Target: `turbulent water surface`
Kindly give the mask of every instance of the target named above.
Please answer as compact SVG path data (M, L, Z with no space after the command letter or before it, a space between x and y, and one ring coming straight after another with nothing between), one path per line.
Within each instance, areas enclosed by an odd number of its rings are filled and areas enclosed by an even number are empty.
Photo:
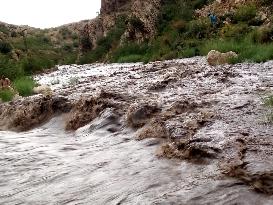
M214 165L196 165L185 162L158 159L154 154L156 146L152 146L155 142L150 140L138 142L131 138L130 132L114 135L108 132L106 128L101 128L90 134L88 126L83 128L75 133L65 133L62 127L61 118L55 118L45 125L30 132L20 133L1 132L0 147L1 145L0 170L1 175L0 198L1 204L207 204L230 204L234 203L243 204L258 203L263 196L250 191L248 187L237 181L231 180L222 180L217 176Z
M55 117L45 124L30 131L18 133L6 131L0 131L0 204L31 204L35 205L46 204L178 204L273 204L272 196L254 191L253 187L238 179L228 177L220 170L219 159L222 155L211 159L205 163L194 163L184 160L159 158L156 154L162 139L152 139L136 140L135 131L125 126L123 122L117 122L111 118L111 108L104 110L95 120L74 132L66 132L64 122L68 116L64 115ZM249 96L250 90L256 90L260 82L268 83L270 74L261 81L261 77L252 75L250 70L246 69L239 75L229 75L233 80L228 87L222 81L218 82L214 77L220 75L214 72L213 77L208 77L195 84L188 79L183 80L184 91L180 86L179 90L170 87L167 91L162 93L158 99L165 103L172 101L176 95L190 94L199 91L201 96L211 94L221 102L216 106L223 107L219 112L219 118L197 132L198 139L213 137L214 141L204 140L204 142L214 143L214 146L224 150L224 138L234 139L230 133L234 132L234 126L240 121L241 125L240 129L250 129L253 125L254 121L248 124L244 118L232 120L235 113L242 115L237 109L249 106ZM139 96L146 82L150 86L158 82L148 77L142 82L142 74L148 75L159 70L151 71L146 67L140 76L138 71L140 64L135 65L117 65L113 67L98 65L91 67L79 67L83 70L67 71L69 67L63 67L54 73L36 77L42 83L53 84L51 88L61 95L66 95L75 99L80 95L95 92L98 87L110 88L113 84L111 76L120 76L119 71L127 74L120 78L120 82L113 89L121 89L127 86L133 88L124 92L136 92ZM176 67L171 67L168 72L163 71L163 77L167 74L175 77ZM180 62L184 65L188 63L205 60L197 58ZM148 91L144 94L156 99L154 91ZM72 89L69 81L76 81L78 87ZM249 155L245 159L253 162L257 159ZM228 108L234 106L233 111L226 113L226 103ZM257 132L265 127L261 127L248 132ZM194 90L197 86L206 86L201 90ZM264 168L262 159L258 169ZM259 100L254 100L254 104L260 104ZM209 93L211 83L213 92ZM228 102L232 94L232 103ZM257 118L257 114L252 116L253 119ZM266 130L265 132L263 137L267 136ZM269 167L273 164L267 163Z

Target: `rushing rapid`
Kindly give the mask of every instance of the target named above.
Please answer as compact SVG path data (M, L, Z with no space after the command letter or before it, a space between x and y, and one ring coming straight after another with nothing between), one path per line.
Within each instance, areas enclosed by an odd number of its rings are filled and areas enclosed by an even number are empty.
M220 174L215 171L215 165L197 165L176 160L159 159L155 155L157 142L151 139L140 142L133 139L130 131L126 131L117 135L107 131L109 124L90 133L90 124L74 133L67 133L63 131L62 117L53 119L45 125L29 132L19 133L1 132L0 181L0 200L1 204L108 204L234 204L249 204L263 200L263 195L254 193L246 186L236 180L228 179L223 180L216 175Z
M260 93L271 89L273 62L262 64L245 64L233 66L209 67L203 58L199 58L162 62L145 65L140 64L67 66L60 67L57 71L35 77L40 83L50 85L55 95L67 97L71 102L71 106L66 106L65 113L54 113L64 101L58 100L53 102L40 96L0 105L0 174L0 204L10 205L21 204L47 205L78 204L193 204L272 204L272 165L273 129L271 125L263 121L267 110L262 104ZM77 104L77 99L100 93L98 97L82 101ZM12 127L30 131L16 132L4 130L17 130ZM33 109L36 115L32 115L28 112ZM45 117L33 119L39 115ZM149 106L140 103L148 102ZM22 104L25 109L22 115ZM51 114L45 115L49 109ZM98 92L101 88L105 92Z

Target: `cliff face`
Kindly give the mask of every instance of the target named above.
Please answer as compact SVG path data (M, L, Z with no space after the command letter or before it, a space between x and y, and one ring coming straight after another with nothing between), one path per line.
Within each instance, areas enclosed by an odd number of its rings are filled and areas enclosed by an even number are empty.
M141 42L145 40L146 39L152 38L155 36L156 32L156 22L159 14L160 8L160 0L134 0L131 5L131 12L130 17L133 17L137 19L141 22L143 23L143 28L144 29L140 30L133 25L129 23L128 27L124 35L125 39L127 39L131 38L136 41Z
M126 5L130 4L130 1L126 0L101 0L101 14L111 14L112 12L116 12L120 10L126 6Z
M118 16L121 15L126 16L127 21L127 25L124 33L121 38L121 42L129 40L137 42L141 42L145 40L153 37L156 33L156 28L155 24L159 13L160 7L160 0L101 0L101 6L100 15L96 18L87 22L86 25L81 27L81 36L89 36L90 41L95 49L96 47L96 43L99 38L106 36L109 31L114 27ZM143 25L143 29L140 30L130 23L130 19L135 18Z

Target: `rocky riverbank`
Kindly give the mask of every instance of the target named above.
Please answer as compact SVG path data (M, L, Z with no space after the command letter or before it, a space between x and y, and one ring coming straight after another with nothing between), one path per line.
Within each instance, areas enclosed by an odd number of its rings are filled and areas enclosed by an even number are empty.
M99 117L105 117L112 126L108 130L113 133L118 133L125 129L131 129L136 139L155 138L154 143L158 144L158 150L156 154L160 157L175 158L203 165L216 164L218 168L215 172L221 171L220 177L234 177L249 185L253 189L269 195L273 194L273 127L267 120L268 108L263 105L263 97L272 91L273 61L260 64L248 63L232 65L209 66L203 56L194 58L144 64L118 64L106 65L102 64L61 66L57 71L37 76L36 79L42 84L49 84L55 95L45 97L41 95L37 95L9 103L0 105L0 130L9 130L22 131L31 129L40 125L57 115L64 114L65 127L68 131L75 130L88 124Z

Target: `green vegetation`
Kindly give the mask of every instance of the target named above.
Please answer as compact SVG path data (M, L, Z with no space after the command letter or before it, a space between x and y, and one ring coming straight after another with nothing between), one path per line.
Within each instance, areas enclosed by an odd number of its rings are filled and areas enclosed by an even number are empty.
M24 97L29 96L32 94L33 89L35 86L35 82L32 78L28 77L22 77L18 79L17 79L13 82L13 86L16 91L18 91L19 95Z
M237 22L249 22L256 17L257 13L257 9L255 5L251 4L246 4L248 5L241 5L236 11L234 15L234 20Z
M200 48L200 51L201 55L205 55L211 50L217 50L222 52L233 51L239 54L239 55L238 59L234 59L233 63L241 62L244 61L263 62L265 61L273 58L273 43L267 44L263 44L255 43L250 39L246 37L246 38L241 40L241 41L222 39L215 39L206 41Z
M10 52L11 52L12 48L10 44L8 42L4 42L0 41L0 51L2 54L6 54Z
M122 43L121 46L111 46L114 44L120 44L119 38L115 39L112 38L101 44L108 45L107 48L100 51L104 55L99 55L100 49L95 50L95 54L93 52L89 53L86 62L94 62L94 59L99 60L103 59L113 62L136 62L140 61L147 62L157 60L164 60L168 59L190 57L198 55L207 55L208 52L213 49L224 52L233 51L237 52L240 56L236 59L232 59L232 63L236 63L244 61L262 62L273 58L273 26L261 26L263 22L258 15L257 5L251 4L240 5L235 12L219 17L217 26L213 27L207 17L201 18L196 18L193 13L197 8L201 8L213 1L207 0L164 0L160 15L157 24L158 34L154 39L148 40L140 44L130 40ZM143 23L135 17L131 17L128 21L136 30L143 30ZM226 24L223 23L226 18L230 18L230 23ZM263 5L267 3L267 1L263 1ZM95 55L100 57L91 58Z
M4 90L0 90L0 100L4 101L2 102L7 102L12 100L14 96L15 95L13 91L9 89L2 89Z

